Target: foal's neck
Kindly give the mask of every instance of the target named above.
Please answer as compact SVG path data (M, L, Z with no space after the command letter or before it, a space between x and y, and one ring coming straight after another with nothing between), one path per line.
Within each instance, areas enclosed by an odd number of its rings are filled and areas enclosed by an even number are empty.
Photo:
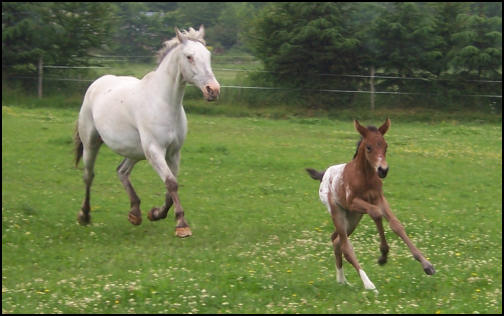
M379 179L377 175L377 173L374 167L370 165L370 164L366 158L364 153L363 150L359 149L359 151L356 157L352 161L357 169L361 172L358 173L361 174L363 178L362 180L363 180L367 183L374 182L373 180Z

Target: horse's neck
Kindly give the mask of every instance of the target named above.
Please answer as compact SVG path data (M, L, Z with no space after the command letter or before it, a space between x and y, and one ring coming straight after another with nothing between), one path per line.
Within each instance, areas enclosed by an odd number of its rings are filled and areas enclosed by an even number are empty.
M179 47L175 47L163 60L156 70L154 72L151 84L151 89L163 99L168 106L178 110L181 106L186 84L183 79L178 64L178 54L177 54Z

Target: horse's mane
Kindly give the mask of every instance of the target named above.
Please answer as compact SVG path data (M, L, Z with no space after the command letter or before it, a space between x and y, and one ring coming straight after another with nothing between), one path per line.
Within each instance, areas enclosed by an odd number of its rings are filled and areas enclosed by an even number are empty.
M353 157L353 159L357 156L359 148L363 138L362 139L362 135L360 139L357 143L357 146L356 151ZM367 129L371 131L379 131L377 130L379 129L374 126L368 126Z
M171 39L163 43L163 47L157 52L157 59L159 65L161 62L168 53L181 42L179 40L176 36ZM203 38L203 34L200 34L200 32L190 27L188 31L186 30L182 30L181 33L189 40L197 41L201 43L206 46L206 42Z

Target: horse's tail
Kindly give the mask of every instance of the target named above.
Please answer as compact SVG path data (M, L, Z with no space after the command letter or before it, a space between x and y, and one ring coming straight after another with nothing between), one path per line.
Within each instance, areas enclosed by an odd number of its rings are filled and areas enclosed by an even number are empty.
M325 173L325 170L321 171L316 171L315 169L309 168L304 169L306 170L311 177L312 178L316 180L322 181L322 179Z
M83 145L79 135L78 126L78 121L77 121L74 133L74 142L75 148L74 146L75 158L75 166L77 167L80 160L83 154Z

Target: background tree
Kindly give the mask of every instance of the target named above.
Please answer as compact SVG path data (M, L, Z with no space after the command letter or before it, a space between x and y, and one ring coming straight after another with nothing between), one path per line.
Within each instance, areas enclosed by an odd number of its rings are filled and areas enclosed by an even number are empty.
M327 81L320 74L335 74L352 73L359 68L358 60L360 41L354 36L355 32L350 21L355 8L353 3L281 3L271 3L261 11L256 18L248 35L248 39L251 50L264 64L265 70L270 71L275 81L281 81L290 86L299 87L324 88Z
M87 63L89 56L88 52L90 48L100 47L109 41L109 32L111 24L112 6L107 3L76 3L72 2L58 3L16 3L2 2L2 66L15 66L13 69L34 71L39 57L43 57L45 64L81 65Z

